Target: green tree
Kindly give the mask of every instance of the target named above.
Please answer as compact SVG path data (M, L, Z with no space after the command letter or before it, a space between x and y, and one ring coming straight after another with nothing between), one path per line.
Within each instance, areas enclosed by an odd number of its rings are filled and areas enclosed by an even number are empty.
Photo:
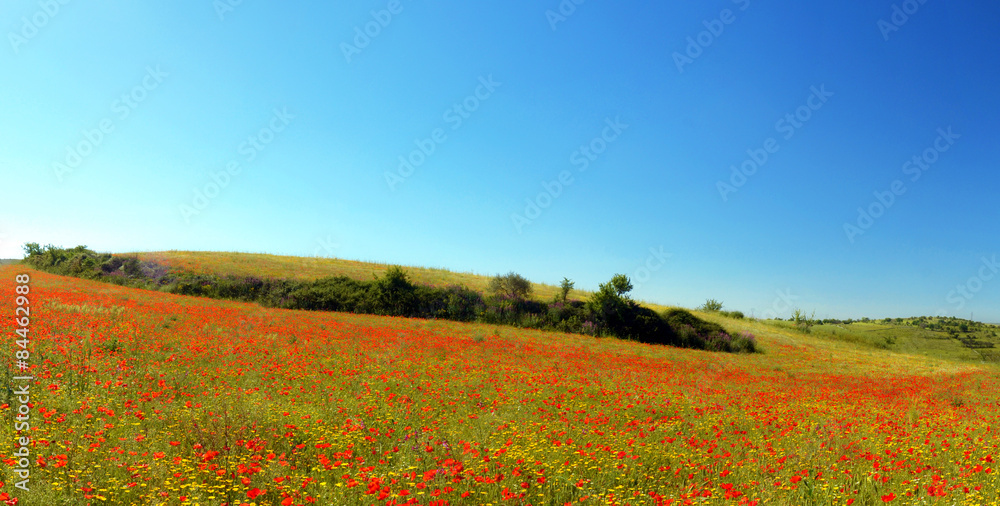
M620 297L626 300L629 300L626 294L634 288L629 278L623 274L615 274L609 283L611 288Z
M499 275L492 278L489 283L488 290L494 295L510 299L523 301L527 299L531 293L532 289L531 283L524 277L512 271L504 275Z
M810 329L814 322L815 310L811 316L807 316L805 312L798 308L795 308L792 313L791 319L798 328L804 332L809 333Z
M709 312L717 312L721 311L723 307L723 303L714 299L707 299L703 306L700 308L704 311Z
M376 277L372 287L372 299L376 313L397 316L412 315L414 304L414 292L416 287L412 284L404 270L398 266L390 266L382 277Z
M26 259L33 256L42 254L42 250L41 246L37 243L26 243L23 247L24 255Z
M561 293L561 300L565 303L568 299L568 295L570 291L574 288L575 283L568 278L564 277L560 285Z
M633 314L631 301L626 295L632 290L632 285L628 277L622 274L616 274L609 282L599 285L598 291L593 295L588 303L589 310L594 315L596 322L602 331L606 331L621 337L626 337L627 330Z

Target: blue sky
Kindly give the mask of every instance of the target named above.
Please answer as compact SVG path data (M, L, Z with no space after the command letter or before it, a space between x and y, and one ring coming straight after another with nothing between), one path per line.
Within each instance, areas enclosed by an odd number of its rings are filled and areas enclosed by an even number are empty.
M1000 9L996 3L926 0L825 3L724 0L670 3L545 1L425 2L377 0L318 6L313 2L197 1L149 2L6 1L1 19L7 45L0 49L0 176L5 190L0 215L0 257L20 257L23 242L81 245L104 251L217 250L342 257L492 274L514 270L534 280L556 284L564 275L590 290L619 272L633 277L635 298L692 307L712 297L749 314L786 316L797 307L824 317L903 316L940 313L1000 322L1000 275L993 260L1000 252L996 193L1000 152L997 82Z

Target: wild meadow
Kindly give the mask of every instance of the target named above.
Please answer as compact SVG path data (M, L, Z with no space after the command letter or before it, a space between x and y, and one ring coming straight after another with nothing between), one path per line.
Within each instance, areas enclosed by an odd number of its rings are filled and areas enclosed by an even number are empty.
M758 336L761 354L724 354L587 336L445 321L288 310L135 289L43 273L20 266L0 267L7 386L14 358L14 277L24 271L31 274L31 456L30 492L14 489L11 471L15 446L11 388L0 406L1 502L24 505L425 505L708 504L763 505L999 504L996 459L1000 459L1000 374L991 367L873 349L744 320L730 324Z

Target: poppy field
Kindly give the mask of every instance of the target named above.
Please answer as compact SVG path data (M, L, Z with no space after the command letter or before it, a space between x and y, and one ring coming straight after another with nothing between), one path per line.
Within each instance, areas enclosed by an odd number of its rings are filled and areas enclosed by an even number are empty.
M27 505L432 505L699 504L766 505L998 504L997 460L1000 456L1000 376L994 368L861 348L778 329L753 321L726 321L726 326L755 333L764 352L737 355L655 346L605 338L440 321L276 309L133 289L49 274L15 266L0 267L6 387L0 397L0 503ZM15 275L30 273L30 430L15 433L16 398L11 389L16 349ZM31 472L28 492L15 487L15 441L30 436Z

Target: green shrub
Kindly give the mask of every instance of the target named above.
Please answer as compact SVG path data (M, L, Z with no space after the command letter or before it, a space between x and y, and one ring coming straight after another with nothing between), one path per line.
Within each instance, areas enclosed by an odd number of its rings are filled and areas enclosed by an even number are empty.
M438 318L459 321L474 321L485 308L485 304L481 295L477 292L462 286L453 285L443 288L424 286L417 286L414 291L414 311L412 316L427 318Z
M717 333L725 333L725 329L717 324L705 321L698 318L688 311L683 309L676 308L667 310L662 313L663 319L672 327L676 329L682 326L687 325L691 326L699 335L708 336Z
M690 325L685 324L677 326L671 325L671 327L677 335L677 341L679 346L687 348L702 349L706 348L706 340L704 336L698 333L696 329Z
M700 309L707 312L717 312L721 311L723 307L723 303L718 301L714 299L708 299L703 305Z
M281 306L291 309L298 309L353 312L364 312L372 306L367 284L344 276L337 276L320 279L312 282L302 283L289 292L287 302Z
M588 309L600 333L624 338L633 337L632 321L635 317L632 302L626 295L633 288L627 275L617 274L607 283L601 284L588 303Z
M755 337L751 334L747 332L741 332L733 337L729 351L736 353L754 353L758 351Z
M402 268L398 266L390 266L382 277L377 277L368 288L370 311L376 314L395 316L410 316L415 312L416 302L414 295L415 288Z
M661 316L651 309L632 303L632 311L633 317L628 329L631 337L645 343L665 345L677 345L680 341L676 331Z
M488 287L489 292L493 295L508 299L525 300L530 296L532 289L531 283L524 277L512 271L507 274L493 277L490 281Z

